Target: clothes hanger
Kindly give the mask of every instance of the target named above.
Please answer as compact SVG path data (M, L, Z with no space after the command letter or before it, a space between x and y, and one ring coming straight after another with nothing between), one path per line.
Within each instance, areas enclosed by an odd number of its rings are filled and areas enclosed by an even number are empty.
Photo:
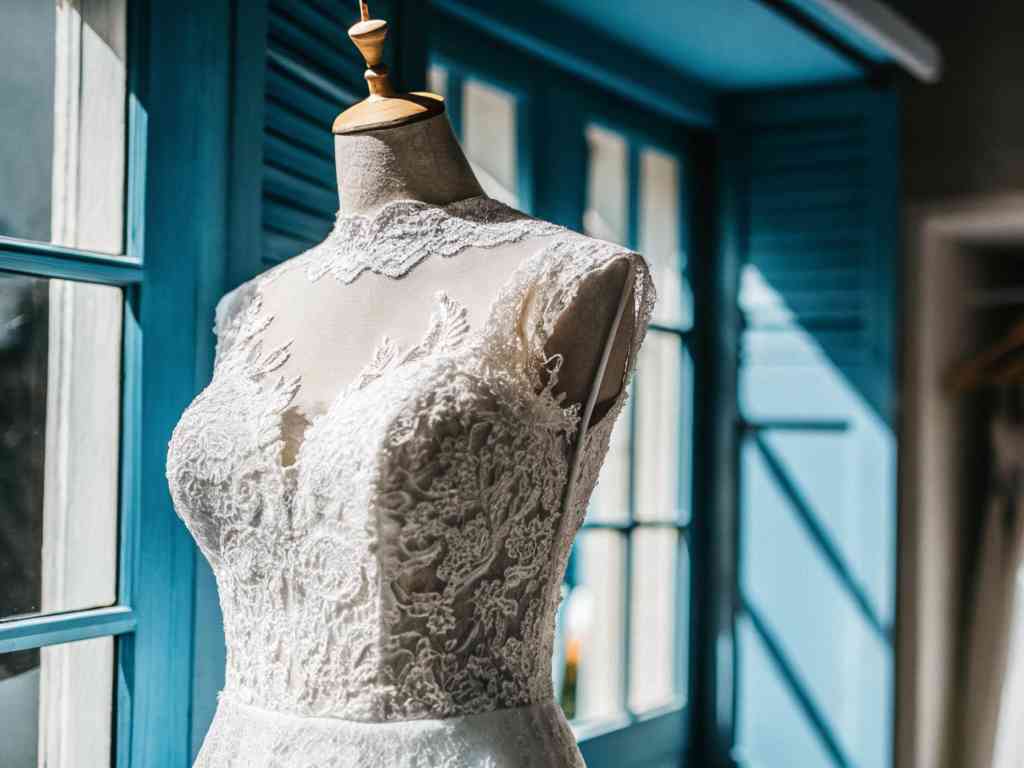
M342 112L334 121L332 129L333 134L347 134L408 124L433 117L445 112L444 99L439 95L428 92L397 93L391 83L387 66L382 63L384 46L388 25L385 20L370 18L367 1L360 0L360 20L348 30L348 34L364 58L367 68L364 74L370 94L367 98Z
M960 394L978 389L986 386L1011 384L1024 381L1024 360L1017 357L1014 353L1024 353L1024 319L1014 324L1008 332L997 341L972 357L954 367L947 375L946 386L951 393Z
M995 384L1002 386L1006 386L1024 383L1024 357L1016 359L1009 363L993 374L992 379Z

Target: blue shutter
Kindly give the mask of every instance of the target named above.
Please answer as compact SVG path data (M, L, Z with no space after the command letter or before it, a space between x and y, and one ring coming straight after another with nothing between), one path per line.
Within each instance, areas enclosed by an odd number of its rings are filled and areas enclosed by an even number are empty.
M743 272L740 302L744 325L740 348L740 410L745 424L740 449L737 741L742 755L756 765L843 766L891 766L893 715L896 516L893 347L898 207L897 120L894 94L882 88L854 87L741 99L729 116L736 138Z
M747 169L746 252L748 264L764 277L785 307L749 291L743 296L746 319L751 329L795 327L812 334L827 355L888 423L892 421L892 365L894 283L898 205L897 120L894 94L885 90L853 89L747 100L739 111ZM753 362L777 362L778 349L755 344L748 350Z
M265 264L273 264L294 255L321 241L329 230L338 206L331 125L339 112L363 98L366 90L362 76L365 66L347 35L347 29L358 17L357 3L322 0L269 0L267 12L267 28L263 146L262 210L262 253ZM375 15L385 15L384 2L374 5Z
M359 17L357 0L260 0L266 2L262 113L261 263L257 269L270 266L299 253L322 240L332 225L338 207L332 124L338 113L366 97L365 64L346 32ZM398 88L421 89L426 79L426 37L423 33L426 12L419 0L374 0L371 11L375 17L389 20L389 43L384 54Z

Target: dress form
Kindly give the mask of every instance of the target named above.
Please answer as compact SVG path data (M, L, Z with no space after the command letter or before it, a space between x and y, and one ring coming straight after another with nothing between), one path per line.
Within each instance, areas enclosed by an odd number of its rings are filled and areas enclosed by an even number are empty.
M385 333L403 349L418 342L427 326L438 290L442 290L467 308L471 327L481 324L496 293L525 259L550 242L550 238L538 238L494 248L471 249L454 259L427 257L400 281L368 272L346 286L327 279L311 285L300 272L286 274L263 289L263 304L275 320L265 336L267 345L291 344L282 375L302 378L302 385L285 416L290 431L286 462L300 445L305 428L358 373ZM438 97L427 94L409 96L412 110L429 102L430 112L420 110L403 119L394 119L395 104L404 109L406 96L395 94L379 61L383 22L363 22L350 33L367 58L371 98L341 115L335 123L335 153L340 216L374 217L390 202L412 200L440 206L484 194L453 133ZM619 391L634 329L632 314L620 310L632 301L633 264L619 259L589 277L559 321L544 350L563 359L555 391L565 395L565 404L586 404L592 394L595 421ZM370 48L355 30L368 24L374 40ZM388 106L387 119L374 123L373 107ZM353 111L361 123L340 126ZM526 303L523 322L528 324L532 307Z
M167 477L175 509L213 569L223 610L226 647L225 685L195 768L308 768L470 768L585 767L554 690L552 670L561 584L628 389L656 298L649 266L640 254L524 215L483 195L452 135L438 98L393 96L376 61L379 51L368 58L372 97L335 122L340 205L338 221L323 242L241 287L218 305L217 363L211 381L184 411L168 444ZM382 44L384 23L367 21L352 36L367 46Z

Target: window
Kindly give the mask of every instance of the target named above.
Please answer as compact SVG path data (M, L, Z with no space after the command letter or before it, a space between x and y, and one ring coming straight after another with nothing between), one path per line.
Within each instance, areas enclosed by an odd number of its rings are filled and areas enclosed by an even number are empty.
M119 705L115 674L120 636L134 627L134 616L126 600L133 510L121 492L123 460L132 460L133 442L123 439L122 381L131 392L138 383L122 342L136 336L126 308L143 271L125 238L128 128L127 9L123 0L78 4L15 0L5 5L0 33L0 177L0 334L0 704L6 737L0 744L0 766L19 768L109 765L114 760Z
M475 77L462 77L457 70L436 63L429 71L430 88L447 99L449 116L454 128L460 135L462 147L476 176L487 195L516 208L522 207L519 185L518 105L516 95L512 92Z
M686 345L690 319L683 272L680 169L677 157L606 128L591 124L586 130L589 164L584 228L588 234L639 249L650 259L659 291L659 302L653 326L642 350L629 403L617 422L606 462L567 574L569 590L562 616L566 671L562 687L562 702L568 714L584 725L624 716L633 717L683 700L686 686L685 651L688 559L684 534L689 517L689 417L693 373Z

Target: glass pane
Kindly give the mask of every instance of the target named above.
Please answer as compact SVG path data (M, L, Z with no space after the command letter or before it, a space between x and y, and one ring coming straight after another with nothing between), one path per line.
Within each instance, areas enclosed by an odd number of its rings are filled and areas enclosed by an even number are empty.
M614 242L625 243L627 238L628 216L628 147L622 136L594 125L587 127L586 138L589 149L587 191L587 204L584 216L584 230L589 235ZM628 520L630 491L629 486L631 414L628 406L621 413L612 433L609 451L588 509L588 520L623 522Z
M637 528L633 534L630 669L629 706L634 711L640 711L668 703L676 692L677 614L680 583L677 575L679 532L669 528Z
M584 232L590 236L627 245L628 233L628 146L623 137L611 131L592 125L586 129L586 138L589 151L586 208L584 214Z
M446 68L440 65L433 64L428 67L428 89L432 92L446 98L448 94L448 72Z
M110 766L113 733L114 683L113 667L114 643L111 637L95 639L0 655L0 711L3 715L3 737L0 741L0 764L6 768L37 768L41 766Z
M117 253L122 250L125 137L125 25L123 0L77 3L36 0L4 0L0 32L0 235L45 241Z
M113 287L0 273L0 481L0 620L31 614L57 612L112 604L115 600L117 553L117 503L122 291Z
M630 437L632 412L627 399L627 406L621 410L611 435L608 452L599 474L598 481L590 500L587 513L587 522L627 522L629 518L630 488Z
M622 711L623 685L625 584L626 540L622 533L609 530L584 530L577 541L573 559L573 585L566 600L563 628L566 648L561 701L568 718L583 720L613 716Z
M690 465L692 366L689 355L678 336L665 332L651 331L641 349L637 368L635 415L637 422L635 438L636 448L636 517L640 520L671 520L685 522L687 514L690 478Z
M639 249L651 263L658 294L653 320L664 324L685 327L692 325L692 295L684 275L685 256L682 249L681 231L682 225L680 169L677 159L666 153L648 148L640 152L639 229Z
M517 163L517 104L513 95L478 81L470 79L463 84L463 147L472 167L485 192L492 197L514 207L519 206Z

